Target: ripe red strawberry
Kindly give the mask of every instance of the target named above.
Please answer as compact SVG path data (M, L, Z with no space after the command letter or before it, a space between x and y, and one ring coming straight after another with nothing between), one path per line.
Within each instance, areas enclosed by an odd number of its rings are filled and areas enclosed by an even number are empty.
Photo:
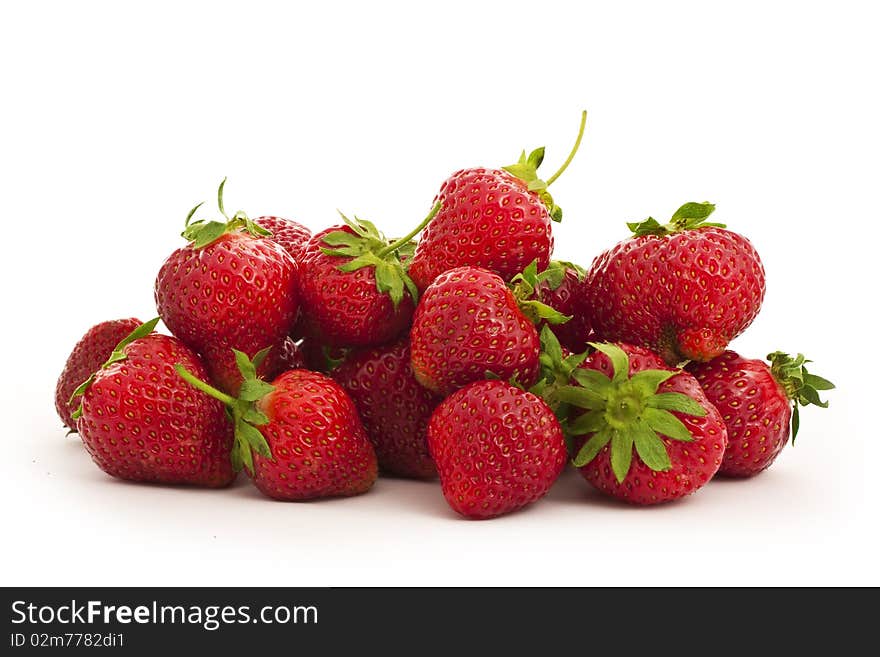
M409 274L420 290L424 291L442 272L461 266L481 267L497 273L507 282L534 260L540 269L547 268L553 247L551 221L561 221L562 211L554 202L547 189L564 171L573 158L580 144L586 119L584 111L577 140L568 158L559 170L545 182L538 177L537 169L543 161L544 148L535 149L527 158L524 151L518 162L502 169L472 168L458 171L445 181L435 199L442 208L424 231L409 267Z
M514 295L519 299L537 301L554 310L563 317L557 317L552 321L542 317L540 313L530 313L527 305L523 310L535 324L539 333L546 324L564 347L572 352L581 353L587 350L588 342L592 339L591 316L588 296L585 287L585 272L578 266L568 262L552 261L543 272L538 272L534 262L512 279ZM565 317L569 318L565 321L560 320Z
M656 351L671 365L687 360L706 361L722 353L729 342L749 326L759 311L765 294L765 274L760 258L751 243L739 234L724 229L724 225L704 222L714 209L712 204L686 203L674 214L670 223L663 226L651 218L639 224L628 224L635 235L597 257L588 274L587 282L595 332L603 340L628 342L648 347Z
M728 443L719 473L736 477L749 477L763 471L771 465L787 443L791 434L793 443L799 427L798 405L805 406L811 404L826 408L828 404L819 398L819 391L833 389L834 385L825 379L808 372L804 364L808 362L801 353L795 359L782 351L767 355L770 365L761 360L744 358L730 350L706 363L690 363L687 369L696 377L710 402L714 404L723 418L728 431Z
M419 384L412 371L408 336L394 343L353 353L330 375L346 390L354 402L367 433L375 449L380 467L389 473L403 477L426 478L436 476L436 470L427 446L427 425L433 411L442 399Z
M669 501L692 493L710 480L720 467L727 439L724 423L719 413L708 400L694 377L684 371L668 367L659 356L644 348L619 344L593 344L598 350L586 359L572 374L578 386L569 387L561 398L588 411L574 414L567 431L577 438L574 462L585 479L604 493L634 504L645 505Z
M234 392L241 381L230 354L233 347L251 355L266 347L280 346L293 327L299 308L297 264L283 248L270 239L263 239L268 233L239 211L227 222L190 222L197 205L187 218L184 236L191 242L170 255L160 270L155 283L155 296L159 315L172 333L203 356L213 380L225 390ZM223 215L223 186L222 182L218 194L218 204Z
M514 377L527 388L537 379L539 366L539 336L534 326L518 307L516 298L497 274L476 267L462 267L442 273L426 290L416 310L410 335L412 368L416 378L422 385L435 392L446 395L471 382L486 378L487 371L506 381Z
M77 343L66 361L65 366L57 382L55 392L55 408L64 425L72 432L76 432L76 422L71 417L79 404L79 400L71 401L72 394L82 383L98 370L109 357L118 343L142 323L139 319L130 318L102 322L89 329Z
M178 374L190 384L227 405L235 427L235 445L232 452L233 466L238 470L245 466L259 491L278 500L297 501L324 497L356 495L367 491L377 478L377 463L375 453L367 437L352 401L336 382L324 375L306 370L289 370L269 384L257 378L257 366L266 353L261 351L252 361L242 352L236 350L235 355L243 376L239 397L234 398L214 388L181 366L177 368Z
M450 506L465 517L477 519L491 518L520 508L537 500L547 493L562 471L566 460L566 449L561 427L553 412L539 397L500 380L488 380L475 382L457 391L440 404L431 417L428 429L429 448L438 468L443 493Z
M119 343L104 365L76 391L81 397L81 405L77 412L77 428L88 451L97 465L111 476L134 481L219 487L228 485L235 477L230 458L233 437L232 429L222 404L189 386L177 376L174 367L182 366L201 377L207 377L207 371L197 354L173 337L152 333L157 318L138 327Z
M314 235L305 246L302 258L302 296L307 335L319 336L322 343L331 346L369 347L379 345L392 340L409 327L419 293L404 270L397 251L406 245L431 219L439 209L436 205L430 213L412 233L390 244L371 222L358 219L351 221L343 215L344 225L329 228Z
M307 227L295 221L275 216L262 216L254 219L254 223L271 233L267 237L284 248L295 261L299 262L305 245L311 237L312 233Z

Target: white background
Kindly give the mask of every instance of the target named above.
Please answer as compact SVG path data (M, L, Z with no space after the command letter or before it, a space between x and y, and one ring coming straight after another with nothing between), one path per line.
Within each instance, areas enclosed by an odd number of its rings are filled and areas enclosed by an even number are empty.
M452 584L880 584L877 563L876 423L868 414L876 388L876 242L878 158L877 40L870 2L737 2L719 10L714 3L445 2L439 3L149 3L7 3L0 12L0 204L4 217L2 363L1 584L235 585ZM436 484L381 479L369 494L353 499L287 505L262 499L244 478L230 491L206 491L133 485L112 480L94 467L75 436L66 438L51 404L55 380L72 345L90 325L108 318L154 315L152 283L162 261L178 244L185 213L228 175L227 208L289 216L317 230L336 221L336 208L375 220L390 234L401 234L423 216L443 179L458 167L510 164L522 149L546 144L548 176L568 153L582 107L591 112L581 153L553 190L567 216L556 230L557 256L584 264L626 234L624 223L652 214L664 220L685 200L717 202L716 218L753 239L765 262L769 287L762 314L734 348L756 357L778 348L807 353L818 371L838 384L829 410L805 409L797 447L787 448L772 470L751 481L718 481L678 504L638 510L599 498L572 472L530 510L487 522L462 521L447 508Z

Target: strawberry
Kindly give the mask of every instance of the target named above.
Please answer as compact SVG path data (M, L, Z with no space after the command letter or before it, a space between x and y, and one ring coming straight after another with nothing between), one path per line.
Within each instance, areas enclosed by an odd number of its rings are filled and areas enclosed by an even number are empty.
M453 394L438 406L431 417L428 427L428 444L440 475L442 491L448 503L455 511L468 518L479 519L491 518L513 511L533 502L545 495L563 470L566 459L566 449L561 427L550 408L538 397L499 379L473 382Z
M763 471L773 463L791 436L793 443L799 427L799 406L813 404L822 407L829 406L819 398L819 391L834 389L834 385L825 379L807 371L805 364L809 362L801 353L796 358L782 352L768 354L769 365L761 360L744 358L730 350L706 363L690 363L687 368L697 379L710 402L714 404L723 417L728 433L728 444L719 473L736 477L750 477Z
M504 380L514 378L526 387L537 379L539 364L539 336L534 326L519 308L516 298L498 275L484 269L472 267L461 267L444 272L426 290L416 310L410 335L412 368L416 379L429 390L446 395L471 382L486 378L487 371Z
M227 405L235 430L235 444L232 451L232 464L238 470L245 468L258 489L268 497L286 501L298 501L324 497L356 495L367 491L378 477L376 456L350 398L337 383L325 375L305 370L288 370L269 383L257 378L258 366L267 353L264 349L252 359L237 349L234 353L243 378L238 398L234 398L211 386L202 378L182 367L177 368L178 374L191 385Z
M89 329L76 344L69 356L62 372L57 381L55 392L55 408L64 425L72 432L76 432L76 422L71 417L80 402L73 403L71 397L76 388L97 371L109 357L118 343L142 323L139 319L130 318L102 322Z
M305 245L311 237L312 233L307 227L295 221L275 216L262 216L253 220L255 224L269 232L268 238L280 245L295 261L299 262Z
M760 258L751 243L739 234L725 229L724 225L705 221L716 207L708 203L687 203L676 211L669 224L661 225L652 218L628 225L635 235L597 257L587 275L594 332L603 340L628 342L654 349L671 365L687 360L707 361L722 353L729 342L749 326L759 311L765 294L765 274Z
M435 205L431 212L412 233L390 243L371 222L355 218L353 222L343 215L344 225L331 227L314 235L305 246L302 258L302 298L308 335L319 336L322 343L331 346L347 346L366 347L379 345L392 340L409 327L419 293L407 274L397 253L430 221L439 208Z
M222 404L187 385L175 373L175 367L185 367L197 376L206 377L207 371L198 355L177 339L152 332L157 322L158 318L136 328L117 345L108 359L74 394L81 397L81 405L74 415L84 444L96 464L109 475L131 481L222 487L232 482L235 477L230 458L233 434Z
M574 411L567 431L576 438L574 463L584 478L603 493L637 505L655 504L672 500L692 493L710 480L720 467L727 440L727 432L720 414L708 400L694 377L684 371L667 366L659 356L643 348L625 344L593 343L597 351L588 357L572 374L577 384L557 393L559 398L587 412Z
M562 316L555 321L549 321L538 313L533 314L531 318L539 331L547 324L563 346L573 352L580 353L585 351L592 336L589 302L585 287L585 270L569 262L551 261L547 269L539 273L535 262L529 264L523 272L514 276L511 282L515 297L527 301L536 301L556 311ZM565 317L569 318L565 321L560 320Z
M524 151L518 162L502 169L484 168L463 169L452 174L442 185L434 201L441 204L441 209L425 230L418 244L409 267L409 273L419 290L424 291L436 277L447 270L463 266L482 267L498 274L507 282L535 259L540 270L547 267L553 246L551 221L561 221L562 211L554 202L547 189L564 171L575 155L582 139L586 118L584 111L575 145L562 167L545 182L538 177L537 170L543 161L544 148L536 149L527 157Z
M408 337L403 337L394 343L353 353L330 374L351 396L368 435L375 449L380 467L389 473L403 477L426 478L436 476L436 469L428 451L427 440L427 425L433 411L442 399L419 384L412 372Z
M263 348L273 346L279 349L293 327L299 308L296 261L280 246L266 237L270 233L239 212L225 222L191 221L197 206L188 215L183 236L191 242L172 253L161 267L155 283L155 297L159 315L172 333L203 356L212 379L226 391L234 392L242 379L230 355L232 347L252 355ZM218 205L224 217L223 196L224 179L218 191Z

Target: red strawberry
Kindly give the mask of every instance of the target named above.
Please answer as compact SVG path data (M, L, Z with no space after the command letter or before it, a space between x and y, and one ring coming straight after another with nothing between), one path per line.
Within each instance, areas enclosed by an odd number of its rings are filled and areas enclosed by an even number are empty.
M722 353L729 342L749 326L759 311L765 294L765 274L760 258L751 243L739 234L724 229L724 225L704 222L714 209L712 204L686 203L674 214L670 223L664 226L651 218L639 224L628 224L635 235L600 255L594 262L587 278L595 333L604 340L628 342L648 347L658 352L671 365L688 359L706 361Z
M391 344L354 353L332 372L332 377L351 395L367 433L376 451L380 467L389 473L404 477L429 478L436 475L436 469L428 451L427 440L427 425L433 411L442 399L419 384L412 372L408 337L404 337Z
M584 111L575 147L562 167L546 181L539 179L537 171L543 160L544 148L535 149L527 158L524 151L517 163L502 169L472 168L458 171L445 181L435 199L442 208L423 233L409 267L409 274L420 290L424 291L442 272L461 266L483 267L497 273L507 282L535 259L540 270L547 267L553 246L551 221L561 221L562 211L554 202L547 189L565 170L579 148L587 115Z
M107 361L77 392L82 395L77 415L77 428L88 451L97 465L108 474L123 479L135 481L220 487L228 485L235 477L230 458L233 437L232 428L221 404L189 386L177 376L174 367L181 366L201 377L207 377L207 372L198 355L175 338L152 333L157 319L138 327L120 342Z
M212 379L228 391L234 392L241 381L230 354L233 347L251 355L266 347L280 346L293 327L299 308L296 263L282 247L270 239L263 239L269 233L239 212L225 223L200 221L189 223L197 207L190 212L183 235L192 242L170 254L161 269L155 282L155 297L160 317L173 334L204 357ZM222 183L218 193L218 204L224 216Z
M254 223L268 231L272 235L266 236L281 246L295 261L299 262L305 245L311 237L312 233L307 227L295 221L275 216L262 216L254 219Z
M481 519L490 518L513 511L533 502L545 495L563 470L566 459L566 448L560 424L549 407L538 397L499 379L475 382L457 391L440 404L431 417L428 429L429 448L438 468L444 497L454 510L468 518Z
M418 293L400 261L397 251L411 240L438 211L437 205L412 233L390 244L372 223L364 220L351 221L343 215L345 224L326 229L313 236L306 245L302 258L302 295L307 334L319 336L321 342L329 346L350 346L365 347L379 345L394 339L410 325Z
M771 365L757 359L747 359L730 350L706 363L691 363L687 369L696 377L707 397L718 409L727 427L728 444L719 473L737 477L750 477L764 470L772 464L792 435L792 443L799 427L798 404L805 406L811 404L826 408L828 404L819 398L819 391L832 389L834 385L825 379L806 371L804 355L800 354L795 358L779 351L768 355Z
M634 504L645 505L669 501L692 493L710 480L720 467L727 439L724 423L719 413L708 400L694 377L684 371L668 367L660 357L644 348L623 344L595 344L598 351L591 355L572 374L578 385L568 388L562 399L587 410L580 414L575 412L568 428L570 435L579 436L574 462L585 479L604 493Z
M505 380L515 377L519 383L529 387L537 378L539 365L539 336L534 326L521 311L513 294L497 274L476 267L462 267L442 273L426 290L416 311L410 336L412 366L416 379L430 390L446 395L471 382L486 378L487 371Z
M76 388L97 371L109 357L118 343L142 323L139 319L130 318L102 322L89 329L77 343L66 361L65 366L57 382L55 392L55 408L64 425L72 432L76 432L76 423L71 416L79 404L78 400L72 402L71 397Z
M573 352L582 353L587 349L588 342L592 339L591 316L589 301L585 286L585 272L578 266L568 262L552 261L546 269L539 273L534 262L512 279L514 295L524 301L537 301L545 306L553 309L558 314L550 322L538 312L530 314L527 304L524 310L540 331L545 325L549 327L563 346ZM567 316L566 322L561 320Z
M356 495L367 491L377 478L377 463L375 453L367 437L352 401L338 384L324 375L306 370L289 370L269 384L257 378L257 366L266 353L261 351L252 361L242 352L236 350L235 355L243 376L239 397L233 398L214 388L182 366L176 369L182 378L200 390L227 404L235 429L235 445L232 452L232 461L235 468L245 467L259 490L266 495L279 500L296 501L325 497Z

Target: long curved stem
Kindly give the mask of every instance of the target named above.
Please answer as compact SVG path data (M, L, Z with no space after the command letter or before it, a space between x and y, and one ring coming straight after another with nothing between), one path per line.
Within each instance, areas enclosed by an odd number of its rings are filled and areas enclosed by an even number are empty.
M405 236L394 241L376 253L379 258L381 258L396 250L408 242L420 232L436 215L442 204L438 201L432 208L430 212L415 229Z
M188 383L199 390L231 407L235 407L236 403L236 399L220 391L201 380L192 374L182 365L178 363L175 366L176 373Z
M583 110L578 135L575 143L568 157L561 166L546 182L547 186L551 185L566 169L573 159L577 152L581 143L584 132L587 115L587 111Z

